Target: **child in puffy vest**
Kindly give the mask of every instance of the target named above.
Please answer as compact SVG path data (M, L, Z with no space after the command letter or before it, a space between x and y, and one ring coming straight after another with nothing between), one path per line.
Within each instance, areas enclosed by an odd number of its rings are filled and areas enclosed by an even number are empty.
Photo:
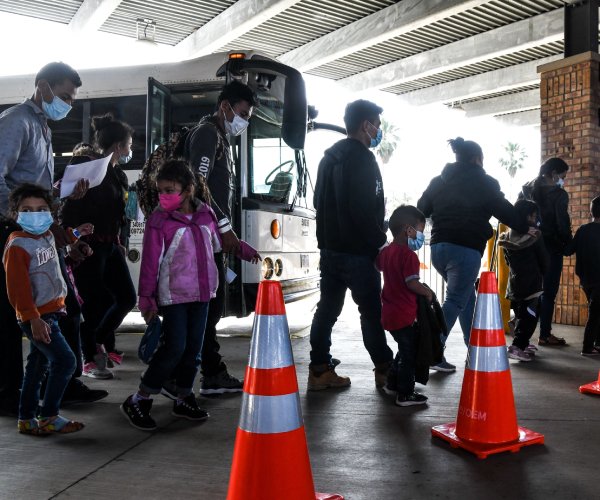
M198 422L206 420L209 414L198 406L193 391L193 383L198 370L209 302L215 295L218 284L218 275L214 255L221 247L216 217L207 202L210 196L207 189L201 185L202 192L195 193L195 178L187 163L179 160L169 160L160 167L156 177L156 183L159 194L159 206L146 220L138 293L140 310L147 324L159 313L163 317L161 342L142 377L138 391L127 398L120 408L133 427L143 430L154 430L157 426L150 414L152 403L151 395L160 393L163 384L175 374L177 397L171 413L175 416ZM241 258L255 263L260 257L254 249L242 242Z
M548 257L540 230L534 236L529 233L521 234L512 229L499 236L499 246L504 248L505 259L509 267L509 278L506 296L511 302L511 306L515 314L515 336L512 344L508 349L508 357L526 362L534 359L536 347L529 343L537 325L540 312L540 298L543 292L543 277L548 265ZM515 207L522 221L526 221L529 226L536 226L539 212L538 207L534 202L527 200L520 200L515 203Z
M66 312L65 303L67 288L62 276L54 238L49 229L53 222L51 210L52 199L50 193L42 187L31 184L24 184L11 192L9 199L9 212L22 230L13 232L7 241L3 257L8 298L16 313L19 326L30 342L30 352L27 358L19 405L18 429L21 433L37 435L55 433L69 433L79 431L84 427L83 423L68 420L59 414L59 409L65 389L76 367L75 356L61 332L58 321ZM41 384L47 371L48 375L42 404L38 414Z

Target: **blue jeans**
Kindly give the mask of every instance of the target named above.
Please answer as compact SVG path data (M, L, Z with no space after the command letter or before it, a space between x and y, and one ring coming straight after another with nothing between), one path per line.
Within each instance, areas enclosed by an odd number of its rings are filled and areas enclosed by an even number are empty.
M354 302L358 305L363 341L366 348L374 364L378 365L391 362L393 354L386 341L385 332L381 324L381 275L375 268L373 261L368 257L341 253L328 250L321 250L320 269L321 269L320 298L312 323L310 335L311 350L310 354L311 366L331 363L330 347L332 329L343 308L346 291L350 289Z
M39 417L46 418L57 415L64 391L76 367L76 361L75 356L62 334L58 324L58 314L49 314L42 317L51 328L50 336L51 342L47 344L33 340L30 322L20 323L20 327L30 341L30 352L27 358L19 407L19 419L26 420L35 418L39 400L42 381L47 369L48 375L44 398Z
M142 378L140 389L150 394L159 394L164 383L175 375L178 396L186 396L192 392L194 380L200 364L201 352L208 310L208 302L192 302L160 307L163 317L161 342Z
M446 294L442 309L449 333L454 326L458 317L462 329L465 344L469 346L470 332L474 313L475 299L475 283L481 267L481 254L476 250L466 247L450 243L435 243L431 248L432 264L447 284ZM442 344L445 345L448 336L441 336Z
M556 295L558 293L563 266L563 254L556 252L549 252L549 264L546 272L543 278L543 294L541 299L540 320L540 338L548 338L551 334Z
M388 375L388 387L397 390L399 396L408 396L414 393L418 332L414 324L402 329L389 332L396 341L398 345L398 352Z

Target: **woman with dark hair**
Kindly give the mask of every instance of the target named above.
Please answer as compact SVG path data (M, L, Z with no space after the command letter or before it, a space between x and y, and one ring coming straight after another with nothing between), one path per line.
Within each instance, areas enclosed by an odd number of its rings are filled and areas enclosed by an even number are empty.
M541 165L538 177L524 185L520 197L534 201L540 209L541 229L545 245L549 255L549 264L543 280L543 294L541 299L539 345L566 346L566 339L555 336L551 333L555 299L558 292L563 265L563 257L566 247L572 240L571 223L568 211L569 197L567 193L563 188L566 175L569 167L564 160L555 157L547 160Z
M114 374L107 368L108 356L104 345L136 303L136 294L125 259L125 250L119 237L125 224L125 192L127 185L125 174L118 166L130 161L133 130L129 125L117 120L110 114L91 118L94 132L94 148L104 156L111 155L106 175L101 184L89 190L84 198L76 201L69 200L62 206L61 221L64 226L77 227L83 221L94 224L94 234L85 238L93 250L93 255L81 263L74 271L77 287L84 302L82 308L84 322L81 328L84 362L83 375L93 378L111 379ZM80 163L93 159L84 155L72 158L72 163Z
M459 318L465 343L468 347L475 302L475 283L481 267L481 259L488 240L494 233L489 221L492 216L521 233L528 233L529 228L525 222L519 219L514 207L506 200L497 181L485 173L483 166L483 151L477 143L459 137L448 141L456 157L456 162L447 164L440 175L433 179L416 205L432 222L431 242L432 264L447 284L447 291L442 308L449 332ZM456 367L444 360L432 368L444 372L454 372ZM447 337L441 339L444 346Z

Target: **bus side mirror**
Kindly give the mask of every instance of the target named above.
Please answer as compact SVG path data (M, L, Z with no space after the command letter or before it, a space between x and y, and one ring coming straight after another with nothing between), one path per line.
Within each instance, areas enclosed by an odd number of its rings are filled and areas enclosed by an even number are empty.
M282 138L290 148L297 150L304 148L307 129L307 106L306 91L304 81L300 73L288 75L285 82L284 97L284 103L282 125Z

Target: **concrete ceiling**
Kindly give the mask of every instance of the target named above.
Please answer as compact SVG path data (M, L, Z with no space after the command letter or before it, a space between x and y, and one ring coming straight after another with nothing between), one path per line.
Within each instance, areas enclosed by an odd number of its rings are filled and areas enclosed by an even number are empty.
M151 19L156 22L156 42L172 45L180 58L191 59L217 51L251 49L265 53L306 73L333 79L353 90L381 89L416 105L440 102L466 110L467 116L497 116L508 123L527 124L539 122L539 79L536 69L538 65L563 57L563 6L573 1L559 0L204 0L0 0L0 10L67 24L75 31L96 30L136 38L136 18Z

